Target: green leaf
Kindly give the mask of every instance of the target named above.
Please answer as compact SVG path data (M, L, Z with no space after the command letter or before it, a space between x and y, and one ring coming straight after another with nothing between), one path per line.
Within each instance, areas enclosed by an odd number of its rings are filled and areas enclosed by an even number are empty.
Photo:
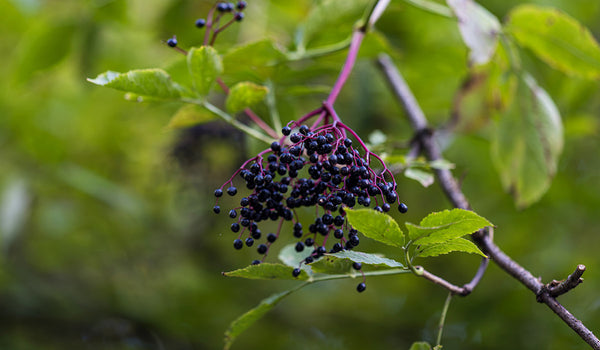
M235 113L243 110L258 103L264 99L268 92L268 88L249 82L240 82L231 88L226 100L226 109L231 113Z
M557 9L547 8L531 5L521 5L510 11L507 29L521 46L528 48L542 60L554 68L570 75L591 79L596 79L600 77L600 47L588 29L581 24L575 19Z
M298 253L295 248L296 244L292 243L287 245L280 250L278 257L285 265L290 266L294 268L300 267L302 270L306 271L308 275L312 275L313 273L310 265L302 264L299 263L312 253L306 250Z
M509 108L501 114L494 130L491 149L493 161L499 173L504 189L512 193L519 208L524 208L539 200L549 187L553 176L556 172L558 160L563 148L563 128L560 115L554 103L547 93L539 86L531 76L525 75L519 82L517 89L515 100Z
M422 170L414 168L408 168L404 171L404 175L408 178L418 181L423 187L427 187L434 183L434 176L432 173Z
M447 0L448 5L450 6L458 19L458 24L460 32L464 42L470 48L469 59L470 63L477 64L484 64L488 62L493 55L496 48L501 27L497 18L483 7L472 0Z
M360 19L365 10L371 1L365 0L326 0L319 2L317 6L314 6L308 15L304 23L303 40L303 46L315 39L323 40L329 43L338 41L343 37L348 36L355 22Z
M167 127L171 129L176 129L185 128L204 123L214 120L216 117L213 113L199 106L191 104L187 104L182 106L171 119Z
M240 71L261 69L272 66L286 59L286 53L271 39L264 39L259 41L249 43L242 46L236 47L226 53L223 57L223 64L225 68L225 72L228 74L236 73Z
M221 58L215 49L209 46L203 46L199 48L192 48L188 53L187 59L188 67L194 87L200 96L206 96L212 88L217 78L223 71L223 64Z
M264 263L256 265L251 265L244 268L228 272L223 272L223 275L229 277L238 277L250 279L278 279L301 280L306 280L310 277L305 271L301 271L301 274L297 277L292 276L293 267L280 264Z
M310 265L313 269L314 272L332 274L356 274L356 271L352 267L353 262L358 262L362 264L363 271L379 270L393 268L403 268L404 265L394 260L376 255L362 252L352 251L343 251L333 254L327 254Z
M295 290L288 290L283 292L272 295L265 299L263 299L259 305L245 313L231 323L225 334L225 344L224 349L229 349L237 337L248 328L262 317L285 297L292 293Z
M180 97L184 89L176 83L173 82L168 74L163 69L142 69L138 70L133 70L126 73L121 73L110 71L105 72L94 79L87 79L88 81L101 86L104 86L138 95L166 99L172 99Z
M484 253L472 242L466 239L462 238L459 238L441 243L430 244L422 245L417 249L415 256L424 257L432 257L453 252L461 252L477 254L486 257Z
M394 219L389 215L370 209L358 209L356 210L346 209L346 216L350 224L356 229L364 234L365 236L386 244L402 248L404 244L404 234Z
M430 214L421 221L419 226L407 222L408 234L413 243L422 245L440 243L446 242L474 232L484 227L493 225L489 221L472 211L461 209L454 209L450 210L445 210L441 212L435 212Z
M428 342L414 342L411 346L409 350L430 350L432 349Z

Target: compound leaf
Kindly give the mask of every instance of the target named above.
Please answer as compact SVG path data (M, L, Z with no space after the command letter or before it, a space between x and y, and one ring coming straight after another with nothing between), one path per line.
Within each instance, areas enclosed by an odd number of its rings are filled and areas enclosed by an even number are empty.
M458 19L458 25L463 40L470 50L469 57L470 62L476 64L485 64L490 60L496 48L501 27L497 18L483 7L472 0L447 0L448 5L450 6Z
M454 209L450 210L445 210L441 212L435 212L430 214L422 220L418 226L410 223L406 223L409 237L415 244L425 245L430 244L443 243L474 232L484 227L493 225L489 221L472 211L461 209Z
M140 69L130 71L126 73L121 73L110 71L103 73L94 79L86 79L90 82L102 86L104 86L138 95L166 99L174 99L180 97L184 89L176 83L172 81L169 75L163 69Z
M209 46L203 46L199 48L192 48L189 52L187 58L188 67L194 87L200 96L206 96L212 88L217 78L223 71L223 64L221 58L215 49Z
M269 88L249 82L240 82L231 88L226 100L226 109L231 113L236 113L263 100L267 94Z
M494 163L498 171L505 190L513 194L516 204L520 208L526 207L540 199L550 186L551 180L556 172L558 160L563 148L563 126L559 112L551 98L536 82L531 76L526 75L519 81L515 100L509 108L505 111L500 116L494 131L491 150Z
M285 297L292 293L295 290L289 290L272 295L267 298L262 300L259 305L245 313L231 323L225 334L225 344L224 348L225 350L229 349L237 337L238 336L263 316Z
M507 24L507 28L521 46L528 48L542 60L552 67L570 75L591 79L596 79L600 77L600 46L588 29L572 17L556 9L540 7L533 5L522 5L513 9L509 15L509 20Z
M404 234L394 219L389 215L370 209L358 209L356 210L346 209L346 216L350 224L356 229L365 235L365 236L386 244L389 245L402 248L404 243Z
M292 276L293 267L280 264L263 263L256 265L251 265L244 268L228 272L223 272L223 275L229 277L238 277L250 279L281 279L302 280L306 280L310 277L305 271L301 271L301 274L297 277Z
M428 244L422 245L418 248L415 256L424 257L432 257L453 252L462 252L469 253L478 254L485 257L485 254L472 242L466 239L462 238L458 238L452 240L441 243Z
M363 271L379 270L393 268L403 268L404 265L392 259L382 257L378 255L361 252L347 250L333 254L328 254L322 257L310 265L313 269L314 272L332 274L351 274L355 273L351 266L355 262L361 263Z

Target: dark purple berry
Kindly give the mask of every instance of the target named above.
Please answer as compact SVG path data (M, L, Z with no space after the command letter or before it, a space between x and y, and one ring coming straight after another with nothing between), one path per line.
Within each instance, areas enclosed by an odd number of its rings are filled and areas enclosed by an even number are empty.
M198 28L203 28L206 24L206 20L201 18L196 20L195 25Z
M298 277L300 275L301 271L299 268L295 268L292 272L293 277Z
M306 264L309 264L313 262L315 260L310 256L308 257L304 259L306 260L304 260Z
M272 243L276 241L277 237L278 236L273 233L269 233L267 236L267 241Z
M213 208L213 212L217 214L219 214L221 209L220 210L220 206L216 205Z
M231 231L234 232L238 232L240 229L240 225L237 223L232 223L230 227Z
M236 12L238 13L235 13L234 17L236 21L240 21L243 20L244 16L244 13L240 12Z
M227 193L231 196L234 196L237 192L237 188L232 186L227 189Z
M285 137L286 136L290 135L291 131L291 128L287 126L286 126L282 128L282 133Z
M390 204L386 203L385 202L382 206L383 213L384 212L389 212L389 211L391 208Z
M352 145L352 140L348 138L344 139L344 145L348 148L350 148Z
M224 194L223 193L222 189L216 189L214 192L214 196L216 197L220 197Z
M354 262L352 267L356 270L361 270L362 266L363 265L359 262Z
M259 260L253 260L251 264L254 265L258 265L262 262Z
M343 230L341 229L336 229L334 232L334 237L338 239L344 238L343 237Z
M295 245L295 250L298 252L300 252L304 250L304 244L301 242L297 242L296 247Z
M246 246L251 247L253 245L254 241L254 239L250 237L248 237L245 241Z
M231 211L230 209L229 216L230 218L234 218L237 217L237 213L233 208Z
M233 245L235 249L238 249L236 250L242 249L243 245L243 243L241 239L235 239Z
M227 12L229 9L229 4L227 3L222 2L217 4L217 10L220 12Z
M406 213L408 210L408 208L406 204L402 203L400 203L398 207L399 212L402 213Z
M247 5L246 1L238 1L236 7L237 9L241 11L241 10L245 9Z
M310 247L310 246L314 245L314 239L310 237L306 239L304 243L305 243L305 245Z
M299 132L304 135L307 135L310 130L308 126L307 125L303 125L299 128Z
M167 40L167 45L170 47L176 47L178 42L177 43L177 39L174 37Z
M366 289L366 284L363 282L362 282L358 284L356 289L357 289L358 292L364 292Z
M279 151L281 147L279 142L275 141L271 144L271 148L274 152L278 152Z
M260 254L264 254L266 253L268 249L267 245L263 244L260 244L257 248L257 252Z

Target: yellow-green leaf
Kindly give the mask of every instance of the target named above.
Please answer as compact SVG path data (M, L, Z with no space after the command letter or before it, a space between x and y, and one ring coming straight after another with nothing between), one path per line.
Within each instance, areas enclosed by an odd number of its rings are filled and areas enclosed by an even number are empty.
M572 17L556 9L530 5L522 5L513 9L510 13L506 28L521 46L528 48L542 60L554 68L571 75L591 79L596 79L600 77L600 46L589 30Z
M453 252L462 252L476 254L486 257L480 249L472 242L466 239L462 238L459 238L441 243L429 244L422 245L418 248L415 256L424 257L432 257Z
M200 96L204 96L208 94L212 88L217 78L223 71L223 66L221 58L215 49L209 46L203 46L199 48L192 48L188 53L187 59L188 67L194 87L197 92Z
M413 244L418 244L422 245L429 244L443 243L474 232L484 227L493 225L489 221L472 211L461 209L454 209L431 213L417 225L406 223L409 237L413 242Z
M184 90L181 86L171 80L170 76L163 69L140 69L130 71L126 73L121 73L110 71L104 73L93 79L86 79L90 82L102 86L104 86L138 95L166 99L170 99L179 98Z
M223 275L229 277L238 277L250 279L283 279L302 280L306 280L310 277L303 269L298 277L292 276L293 267L280 264L264 263L256 265L251 265L244 268L228 272L223 272Z
M243 110L258 103L264 99L268 91L267 87L248 82L240 82L231 88L226 101L226 109L231 113L235 113Z
M404 234L394 219L389 215L370 209L358 209L356 210L346 209L346 216L353 227L365 235L365 236L386 244L402 248L404 244Z

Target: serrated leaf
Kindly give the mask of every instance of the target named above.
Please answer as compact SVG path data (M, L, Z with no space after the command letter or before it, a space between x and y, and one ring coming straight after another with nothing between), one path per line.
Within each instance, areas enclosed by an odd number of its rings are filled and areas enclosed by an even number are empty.
M563 148L563 127L559 112L551 98L535 81L531 76L525 75L519 82L513 104L501 114L494 130L491 149L493 161L500 176L504 189L513 194L516 204L520 208L524 208L539 200L549 187L557 168L558 160Z
M453 209L432 213L423 219L418 226L410 223L406 223L408 234L414 245L418 244L422 245L440 243L446 242L474 232L484 227L493 225L489 221L472 211L461 209Z
M404 234L394 219L389 215L370 209L358 209L356 210L346 209L346 216L350 224L356 229L365 235L365 236L386 244L389 245L402 248L404 244Z
M191 104L187 104L182 106L171 119L167 127L171 129L177 129L190 127L196 125L205 123L215 119L216 117L213 113L200 106L195 105Z
M322 257L310 265L315 273L340 274L355 274L356 272L352 267L353 262L358 262L362 264L363 271L379 270L393 268L403 268L404 266L400 263L392 259L386 258L373 254L354 251L344 251L333 254L327 254Z
M596 79L600 77L600 46L588 29L572 17L556 9L530 5L521 5L513 9L510 13L507 28L521 46L528 48L542 60L554 68L570 75L591 79Z
M211 90L217 78L223 71L223 64L221 58L216 50L209 46L203 46L199 48L193 48L188 52L187 61L188 67L194 88L200 96L206 96Z
M300 264L300 262L310 255L311 255L311 251L306 249L301 252L296 251L295 246L297 245L293 243L286 246L279 251L278 259L288 266L295 268L299 267L303 270L307 272L307 274L312 275L313 273L310 265Z
M409 350L432 350L431 346L426 342L414 342L411 346Z
M461 252L477 254L486 257L484 253L472 242L466 239L462 238L459 238L441 243L429 244L422 245L419 247L415 256L424 257L432 257L453 252Z
M231 323L225 334L225 344L224 349L229 349L237 337L238 336L263 316L284 298L293 292L295 290L288 290L283 292L271 295L269 298L263 299L259 305L245 313Z
M87 79L88 81L101 86L104 86L138 95L166 99L174 99L180 97L184 89L176 83L172 81L169 75L163 69L142 69L138 70L133 70L126 73L121 73L110 71L105 72L94 79Z
M226 100L226 109L231 113L235 113L243 110L258 103L264 99L269 91L267 87L258 85L250 82L240 82L233 86L230 90Z
M256 265L251 265L244 268L228 272L223 272L223 275L229 277L238 277L250 279L277 279L300 280L306 280L310 277L305 271L301 271L301 274L297 277L292 276L293 267L280 264L264 263Z
M408 178L418 181L423 187L427 187L434 183L434 175L431 173L420 169L412 168L408 168L404 171L404 175Z
M470 50L469 55L469 62L476 64L483 64L489 61L493 55L496 48L501 27L497 18L483 7L472 0L447 0L448 5L450 6L458 19L458 25L463 40Z

